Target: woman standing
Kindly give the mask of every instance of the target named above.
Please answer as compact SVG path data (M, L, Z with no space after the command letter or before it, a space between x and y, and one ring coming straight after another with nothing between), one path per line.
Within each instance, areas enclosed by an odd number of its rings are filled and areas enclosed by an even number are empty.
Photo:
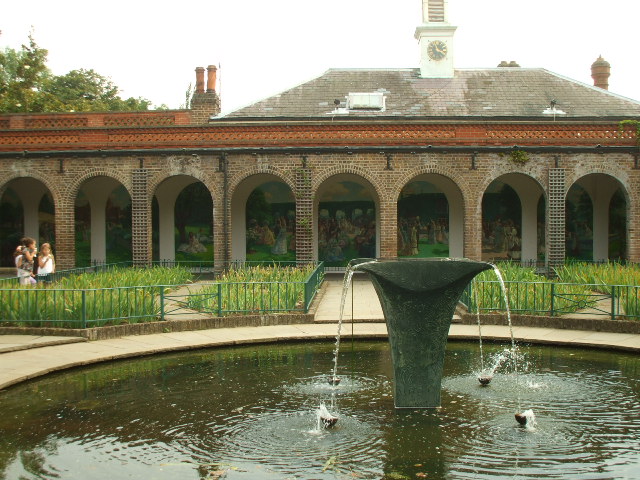
M49 243L43 243L41 247L41 252L37 259L38 262L37 279L38 282L51 282L50 274L55 273L55 262L54 257L51 251L51 247Z
M19 280L21 285L32 285L36 283L36 281L33 275L34 262L37 251L35 244L36 243L34 239L29 237L22 238L22 247L19 247L20 255L16 255L15 259Z

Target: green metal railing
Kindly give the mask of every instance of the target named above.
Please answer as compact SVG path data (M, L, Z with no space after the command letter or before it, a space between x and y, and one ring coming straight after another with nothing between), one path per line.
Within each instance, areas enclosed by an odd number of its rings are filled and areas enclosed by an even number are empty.
M96 289L17 288L10 289L0 288L0 323L9 323L13 325L32 325L68 328L85 328L107 324L134 323L153 320L158 317L160 310L160 293L164 286L140 286L138 287L123 287Z
M226 283L222 282L206 284L201 288L213 288L213 293L166 293L186 286L170 285L101 288L97 289L70 289L18 287L12 284L0 284L0 324L40 326L71 328L83 328L124 323L135 323L166 319L170 315L184 314L184 308L194 309L199 308L201 312L220 316L232 313L307 312L324 278L324 264L319 263L304 282L266 282ZM79 270L88 271L96 266L85 269L73 269L74 274Z
M164 293L162 301L163 316L184 314L184 309L188 309L220 316L236 313L246 313L300 312L308 313L311 304L324 279L324 263L319 263L303 282L215 282L197 285L198 291L181 292L173 294ZM291 262L290 266L295 266L295 262ZM234 267L241 268L241 264Z
M571 283L506 281L505 286L508 293L509 308L512 313L530 315L558 316L573 313L584 313L614 320L619 319L640 319L640 287L628 285L578 284ZM461 302L468 306L470 312L490 313L506 311L506 304L500 283L496 281L475 281L466 289L461 298Z

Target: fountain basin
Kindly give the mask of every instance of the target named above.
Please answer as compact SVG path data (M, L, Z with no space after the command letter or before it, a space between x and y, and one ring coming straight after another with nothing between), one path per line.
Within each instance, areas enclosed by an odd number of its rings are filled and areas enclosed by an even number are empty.
M485 479L535 478L552 479L635 478L640 468L640 397L636 394L640 375L640 355L553 347L526 347L525 354L533 372L520 371L521 383L517 387L508 372L496 373L490 388L479 388L475 374L479 352L477 344L451 341L447 344L441 410L394 411L390 345L382 341L358 342L342 351L344 370L340 389L351 387L347 394L338 394L334 413L340 417L335 428L316 430L316 408L321 400L328 401L332 390L319 372L332 361L333 343L324 342L221 348L119 361L57 374L12 387L0 394L0 478L52 478L52 471L61 478L108 480L115 478L174 480L198 480L206 477L199 470L227 472L226 478L236 480L300 478L331 480L354 477L367 479L416 478L421 471L429 478L473 479L480 470ZM535 432L517 426L514 417L517 399L540 414ZM336 456L335 467L323 472L321 467ZM487 354L499 352L503 347L488 343Z

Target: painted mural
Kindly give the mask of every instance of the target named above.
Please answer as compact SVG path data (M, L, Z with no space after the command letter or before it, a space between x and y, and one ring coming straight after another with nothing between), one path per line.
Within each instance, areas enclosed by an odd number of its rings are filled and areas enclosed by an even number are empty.
M447 257L449 253L449 208L447 198L439 189L429 182L421 181L416 181L410 183L403 188L398 201L398 237L397 241L399 257Z
M627 214L626 216L627 207L626 200L622 191L620 189L616 191L611 200L609 211L609 250L608 254L610 260L621 260L626 258L627 244L627 238L626 234L627 226Z
M520 200L515 190L505 183L498 181L493 181L483 196L482 207L483 230L482 235L482 259L487 261L504 260L519 260L521 256L521 227L522 221Z
M132 237L131 221L132 217L130 196L123 186L119 186L112 191L107 200L105 213L106 233L106 263L114 263L124 261L130 261L132 257L131 241ZM88 198L81 188L76 198L75 207L76 257L76 267L83 267L91 265L92 260L91 255L91 210Z
M566 196L565 209L565 226L566 230L565 239L565 254L567 258L579 260L593 260L593 208L590 196L584 188L577 184L572 186Z
M375 258L377 241L375 204L369 191L363 186L357 183L349 181L340 181L332 184L321 196L318 207L318 257L329 267L344 267L352 258Z
M185 187L177 197L174 207L175 241L175 259L179 261L213 261L213 204L210 192L202 182L195 182Z
M566 214L566 228L565 245L567 258L579 260L593 260L593 204L590 196L584 188L576 184L571 187L567 195L565 208ZM610 201L609 208L608 243L608 258L612 260L625 258L626 252L626 231L627 225L626 200L622 191L618 189L613 195Z
M295 201L292 191L285 183L273 181L264 183L252 191L247 200L246 209L246 261L294 261L296 248L295 241Z

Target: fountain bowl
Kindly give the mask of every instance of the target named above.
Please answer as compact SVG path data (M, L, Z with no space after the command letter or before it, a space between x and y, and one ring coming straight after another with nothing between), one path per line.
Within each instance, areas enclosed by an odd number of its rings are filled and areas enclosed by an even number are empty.
M327 383L328 381L329 385L336 386L340 384L341 380L341 378L337 376L330 376L327 379Z
M492 376L484 375L478 377L478 380L482 387L483 386L488 386L492 379Z

